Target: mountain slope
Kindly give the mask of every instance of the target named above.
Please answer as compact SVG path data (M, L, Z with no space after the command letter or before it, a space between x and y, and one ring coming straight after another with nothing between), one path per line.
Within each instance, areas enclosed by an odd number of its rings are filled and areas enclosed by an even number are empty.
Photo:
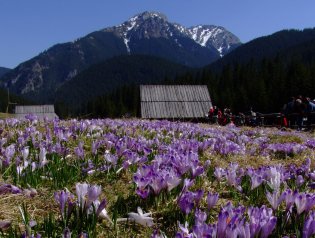
M241 45L240 39L235 36L235 35L230 32L229 32L224 28L219 26L209 25L201 25L197 26L188 28L188 33L193 40L194 40L202 46L209 47L213 47L219 52L220 56L221 57L222 57L236 48Z
M43 102L50 102L54 100L55 90L59 88L61 84L71 79L84 69L91 65L116 55L126 54L125 45L117 37L110 33L102 32L95 32L83 38L71 43L58 44L30 60L21 64L16 68L1 78L1 86L8 88L14 93Z
M285 30L277 32L271 35L258 38L251 41L240 46L236 49L219 60L208 66L213 69L217 68L221 68L225 65L237 62L238 63L246 63L252 60L260 60L266 58L270 58L276 56L279 52L284 51L292 47L302 44L311 40L315 38L315 28L311 29L297 30Z
M294 30L278 32L272 35L260 38L243 45L220 60L203 69L203 76L200 80L208 85L215 104L222 106L229 106L235 111L248 111L251 106L255 111L266 112L279 112L284 104L287 103L290 97L300 95L315 98L315 29L308 29L301 31Z
M134 85L147 84L151 83L152 84L160 82L166 78L172 79L178 74L182 74L190 69L187 67L170 62L160 58L150 56L138 55L132 55L128 56L121 56L113 58L101 63L94 65L83 71L70 81L66 82L63 86L58 89L56 99L57 104L62 103L75 110L81 105L99 96L113 92L114 90L123 86Z
M151 12L145 12L133 17L119 26L111 27L98 31L92 33L73 42L55 45L32 59L21 64L16 68L1 78L0 87L8 88L15 93L42 103L53 102L55 97L56 90L83 70L94 64L98 63L113 57L121 55L144 54L161 57L190 67L198 67L209 64L217 59L230 49L240 44L236 37L229 41L231 33L221 30L220 34L206 35L195 39L190 31L182 26L168 22L166 17L162 14ZM202 41L201 37L206 37Z
M0 67L0 78L5 74L11 70L11 69L6 68L4 67Z

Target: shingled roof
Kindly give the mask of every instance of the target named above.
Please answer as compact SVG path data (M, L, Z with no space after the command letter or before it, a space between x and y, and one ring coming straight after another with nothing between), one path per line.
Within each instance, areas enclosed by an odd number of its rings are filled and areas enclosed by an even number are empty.
M206 85L140 85L141 111L141 118L157 118L162 119L171 118L175 119L186 118L203 118L208 113L209 109L212 105L209 93Z

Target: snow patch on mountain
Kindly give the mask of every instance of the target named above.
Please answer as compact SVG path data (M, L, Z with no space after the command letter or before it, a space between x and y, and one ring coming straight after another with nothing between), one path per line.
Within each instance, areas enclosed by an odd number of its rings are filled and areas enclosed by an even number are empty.
M213 26L206 28L205 27L200 25L201 26L198 26L188 29L188 31L190 34L192 39L193 39L199 44L202 46L206 46L207 43L210 38L214 39L219 35L217 34L223 33L223 30L221 28Z
M230 49L231 45L239 45L240 43L238 38L223 27L211 25L198 25L194 27L187 28L177 23L170 23L165 15L157 12L145 12L129 18L129 20L118 26L104 29L106 31L114 32L118 37L122 38L128 53L132 53L130 47L130 41L135 38L135 34L140 38L169 38L173 39L176 44L180 45L179 41L180 37L187 37L193 40L201 46L217 50L221 57L225 55Z

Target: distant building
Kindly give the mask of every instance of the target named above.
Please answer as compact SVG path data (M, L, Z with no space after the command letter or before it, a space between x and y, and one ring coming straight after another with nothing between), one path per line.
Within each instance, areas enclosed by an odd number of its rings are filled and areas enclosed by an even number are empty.
M141 114L141 118L152 119L186 119L203 118L207 115L209 110L212 105L208 89L206 85L140 85Z
M19 119L25 119L25 116L32 114L37 116L40 120L44 119L45 117L49 119L54 119L59 117L55 114L54 107L54 105L28 105L26 106L18 105L16 106L15 107L15 117Z

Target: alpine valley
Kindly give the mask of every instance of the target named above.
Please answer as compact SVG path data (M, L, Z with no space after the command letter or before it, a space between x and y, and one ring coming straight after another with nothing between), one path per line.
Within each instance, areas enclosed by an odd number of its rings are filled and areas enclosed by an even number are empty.
M103 63L110 58L131 55L142 55L158 57L163 61L173 63L161 63L169 68L165 71L172 71L174 66L177 73L178 65L194 68L205 66L219 59L234 49L241 45L240 39L222 27L210 25L203 25L187 28L179 24L169 22L167 18L162 14L154 12L144 12L131 18L127 21L117 26L106 28L89 34L72 42L54 45L37 56L19 65L14 69L2 76L0 83L0 87L8 89L13 93L32 100L37 103L55 103L57 92L64 92L63 85L70 85L76 82L70 83L76 76L93 65ZM112 85L117 85L109 83L108 85L102 84L103 89L113 89ZM156 78L154 75L147 75L147 79ZM103 69L102 76L105 78L107 74ZM143 61L143 69L146 65L146 61ZM124 68L120 68L116 71L124 71ZM156 81L164 79L164 75L162 78L157 78ZM148 60L148 64L152 64L152 60ZM143 77L140 82L147 81ZM93 83L93 79L88 79L92 81L85 84ZM131 60L125 57L121 60ZM88 86L84 90L89 90Z

